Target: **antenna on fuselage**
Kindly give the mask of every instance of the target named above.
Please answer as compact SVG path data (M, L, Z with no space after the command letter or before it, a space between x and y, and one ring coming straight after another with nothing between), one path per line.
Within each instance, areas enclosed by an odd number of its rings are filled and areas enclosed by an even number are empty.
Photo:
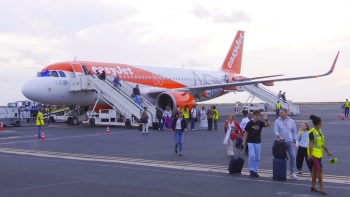
M74 61L76 61L77 56L75 56Z

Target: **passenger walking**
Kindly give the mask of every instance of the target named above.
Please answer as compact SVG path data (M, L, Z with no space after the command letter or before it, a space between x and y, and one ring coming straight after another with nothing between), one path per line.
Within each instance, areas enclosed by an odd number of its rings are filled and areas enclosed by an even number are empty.
M314 127L310 130L309 135L310 144L309 145L309 155L308 159L311 161L313 165L312 170L312 182L311 191L321 192L323 194L327 194L324 188L322 175L323 167L321 162L323 157L323 150L325 150L329 156L332 156L332 154L328 149L326 146L325 142L325 138L323 134L321 129L322 125L322 121L321 118L311 114L310 118L312 121L314 125ZM318 179L320 187L320 190L316 189L316 180Z
M115 87L116 87L120 88L121 86L120 79L118 75L116 75L113 81Z
M260 165L261 145L261 132L263 127L267 127L270 126L270 122L269 122L267 114L264 114L263 119L264 117L265 122L261 121L260 118L261 112L258 110L254 110L253 113L254 118L250 121L247 124L244 130L245 130L244 139L242 144L243 146L247 146L248 144L249 150L249 155L248 164L250 172L250 176L253 177L259 177L259 176L257 172Z
M309 126L307 123L303 123L300 130L297 135L296 138L297 153L296 162L296 166L298 170L299 174L302 174L302 168L304 159L311 174L312 172L312 165L310 161L308 159L308 153L307 153L309 145Z
M280 99L281 99L282 94L281 90L280 90L277 95L277 98Z
M281 105L280 101L277 101L276 106L276 110L275 108L276 114L275 118L278 118L279 117L279 113L281 108Z
M298 178L295 173L296 172L295 168L296 164L296 156L295 152L296 144L296 138L297 132L295 122L289 117L287 117L287 110L283 107L280 111L280 117L275 121L274 126L274 132L278 140L283 141L285 142L290 161L290 178L294 179Z
M247 113L247 117L242 119L240 126L245 134L246 131L245 130L247 124L251 119L252 121L252 114L253 113L249 112ZM245 154L248 155L249 149L247 145L245 148Z
M182 113L180 112L178 117L173 119L172 126L172 130L174 131L175 141L175 152L176 154L179 153L179 156L183 156L183 152L182 154L183 149L184 133L184 131L187 131L187 124L185 118L184 118Z
M148 123L149 115L148 117L147 107L144 107L144 111L142 113L141 118L141 122L143 126L143 128L142 133L145 134L145 133L148 134Z
M286 98L285 91L281 96L282 100L285 102L286 102Z
M99 77L100 77L101 80L105 80L106 78L106 74L104 70L103 70Z
M345 112L344 116L347 117L349 116L349 111L350 103L347 98L344 105L344 112L345 110L344 114Z
M36 120L36 124L38 127L38 138L41 138L42 131L42 127L44 124L44 120L42 112L42 108L40 108L39 107L37 116Z
M196 105L194 105L193 108L192 107L190 114L191 112L191 130L195 130L195 124L197 120L197 118Z
M242 130L237 121L234 121L235 117L232 113L230 116L229 114L229 120L225 125L225 133L224 144L227 144L227 154L232 157L234 156L234 147L239 134L242 136L244 136L244 134ZM233 136L232 135L232 134L238 134ZM236 137L237 135L237 139Z
M187 106L186 104L182 110L183 115L186 120L186 125L187 123L186 127L188 127L188 123L190 122L190 113L188 108L188 104Z
M217 108L216 110L216 106L213 106L214 114L213 118L214 124L214 130L217 130L217 122L219 118L219 114Z
M134 98L134 100L142 109L143 107L143 103L142 105L143 102L142 97L138 95L137 94Z
M172 113L170 106L166 106L166 108L162 115L164 119L164 125L166 129L170 130L171 129L172 119L171 121Z
M140 96L141 95L140 91L139 86L137 83L136 87L133 88L133 92L132 97L136 97L134 96L138 95Z
M200 126L201 130L206 129L207 129L208 125L207 117L205 109L205 106L202 106L202 108L199 112L200 122Z
M163 122L162 119L163 119L162 116L163 114L159 107L156 107L156 116L158 123L158 129L161 130L161 123Z
M207 112L207 118L208 126L208 130L212 130L212 126L213 122L214 111L212 106L210 106Z

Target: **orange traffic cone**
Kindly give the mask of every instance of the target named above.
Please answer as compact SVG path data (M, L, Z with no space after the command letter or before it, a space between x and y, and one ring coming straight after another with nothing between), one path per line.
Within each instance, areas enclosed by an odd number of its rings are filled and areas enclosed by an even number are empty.
M106 134L110 134L109 127L107 124Z
M41 137L40 141L41 140L45 140L44 131L45 130L42 130Z
M0 131L3 131L4 129L3 123L1 121L0 126Z
M345 120L344 112L343 114L342 112L341 120Z

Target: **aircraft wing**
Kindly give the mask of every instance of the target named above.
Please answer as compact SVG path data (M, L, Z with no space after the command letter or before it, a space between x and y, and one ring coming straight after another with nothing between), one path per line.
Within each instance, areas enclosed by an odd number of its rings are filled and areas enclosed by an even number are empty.
M208 85L189 87L185 88L181 88L171 89L170 91L182 91L187 92L200 91L211 90L209 89L225 88L236 87L241 86L255 84L272 82L285 81L289 81L306 79L315 78L326 76L331 74L333 71L340 51L339 50L329 71L327 73L320 75L316 75L297 77L284 78L276 79L263 80L245 81L219 84ZM155 96L165 91L169 91L170 90L168 89L158 89L156 90L150 90L149 95L151 95Z
M338 56L340 51L339 50L329 71L327 73L320 75L305 76L299 77L282 78L278 79L260 80L249 81L237 82L222 84L207 85L201 86L190 87L186 88L177 89L175 90L182 91L197 91L214 89L219 88L225 88L241 86L254 84L263 83L273 82L284 81L300 80L305 79L316 78L325 76L330 75L333 71L335 67Z

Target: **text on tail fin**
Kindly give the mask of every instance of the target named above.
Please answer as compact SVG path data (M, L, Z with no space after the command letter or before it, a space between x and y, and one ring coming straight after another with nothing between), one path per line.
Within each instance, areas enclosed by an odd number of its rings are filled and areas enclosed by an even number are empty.
M234 40L228 52L224 61L221 69L224 71L232 72L233 71L238 74L239 72L240 74L241 67L242 55L243 47L244 35L244 31L238 31Z

